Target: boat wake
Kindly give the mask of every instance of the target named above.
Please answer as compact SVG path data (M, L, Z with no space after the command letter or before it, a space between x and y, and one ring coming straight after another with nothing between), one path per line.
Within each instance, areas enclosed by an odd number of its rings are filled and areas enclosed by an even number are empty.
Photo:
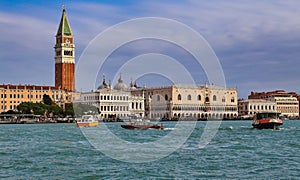
M176 130L176 128L164 128L164 130Z

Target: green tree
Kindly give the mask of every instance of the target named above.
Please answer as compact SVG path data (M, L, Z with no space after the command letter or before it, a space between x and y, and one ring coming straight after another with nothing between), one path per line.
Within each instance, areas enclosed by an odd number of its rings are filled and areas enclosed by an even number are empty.
M43 103L48 105L52 105L55 104L52 100L49 95L45 94L43 96Z
M68 103L66 104L65 105L65 116L70 116L74 117L74 112L73 103Z
M85 114L98 114L100 113L98 108L94 106L80 103L74 103L73 106L75 116L79 117Z

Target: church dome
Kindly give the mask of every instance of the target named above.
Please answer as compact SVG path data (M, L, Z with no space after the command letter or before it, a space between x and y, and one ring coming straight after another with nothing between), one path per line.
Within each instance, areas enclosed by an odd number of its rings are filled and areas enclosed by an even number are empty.
M114 87L115 90L126 90L127 88L126 84L123 82L121 75L120 76L120 77L118 81L118 82Z
M99 88L96 89L101 90L99 89L104 89L109 87L106 82L105 77L103 74L103 81L101 85L97 87Z

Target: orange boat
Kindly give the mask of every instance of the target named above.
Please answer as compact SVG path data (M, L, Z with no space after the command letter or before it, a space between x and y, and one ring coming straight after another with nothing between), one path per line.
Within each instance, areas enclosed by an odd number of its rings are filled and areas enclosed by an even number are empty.
M91 115L83 115L82 118L78 119L76 123L77 127L87 127L98 126L98 120Z
M281 113L271 112L264 112L262 113L257 113L254 117L254 119L252 125L254 128L261 129L279 129L279 126L283 124L282 120L279 118L279 114Z

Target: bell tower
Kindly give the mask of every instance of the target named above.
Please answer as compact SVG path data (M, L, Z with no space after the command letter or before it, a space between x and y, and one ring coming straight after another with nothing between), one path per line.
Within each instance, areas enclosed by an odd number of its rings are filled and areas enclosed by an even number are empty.
M58 30L56 36L56 43L54 48L55 50L55 86L59 88L67 91L74 92L75 90L75 48L73 35L66 13L65 7L63 5L62 8L63 10Z

